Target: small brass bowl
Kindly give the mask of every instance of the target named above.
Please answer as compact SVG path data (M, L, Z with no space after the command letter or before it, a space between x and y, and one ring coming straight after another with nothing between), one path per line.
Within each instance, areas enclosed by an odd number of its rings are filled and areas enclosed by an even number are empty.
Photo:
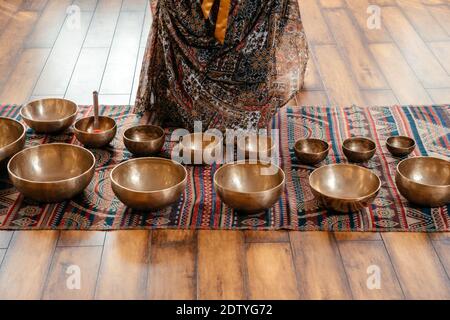
M99 124L98 133L94 128L94 116L83 118L77 121L74 126L74 133L76 137L84 146L94 148L100 148L105 146L109 144L114 138L116 134L117 130L117 126L115 120L109 117L103 116L99 116Z
M214 184L216 192L223 202L228 206L238 211L249 213L258 212L272 207L277 201L283 192L285 183L285 174L282 169L275 165L259 161L256 163L251 163L241 162L225 164L217 170L214 176Z
M327 156L329 152L330 148L329 144L322 140L309 138L311 139L303 139L299 140L295 143L294 150L297 157L300 162L305 164L312 165L316 164L324 160Z
M180 144L182 154L185 164L210 164L204 156L206 154L214 156L214 150L222 143L222 139L214 135L206 133L192 133L182 137Z
M24 126L19 122L15 120L10 118L0 117L0 162L12 156L18 152L23 149L25 143L26 135L26 130Z
M129 160L118 165L111 171L110 176L112 189L119 200L129 207L140 210L153 210L163 208L177 201L184 191L186 186L187 174L185 167L178 163L169 159L148 157Z
M386 146L389 152L393 155L397 157L404 157L412 153L415 148L416 145L414 139L411 138L406 136L392 136L388 138L386 142Z
M376 151L376 144L370 139L362 137L355 137L344 140L342 148L344 153L347 158L350 162L354 162L358 163L365 162L371 159L374 155Z
M367 169L356 165L346 164L333 164L318 168L312 172L309 178L309 182L314 195L325 208L345 213L353 212L363 209L371 204L378 194L381 186L381 182L378 176Z
M238 139L237 143L238 157L243 154L245 157L245 159L257 159L261 160L266 161L271 157L274 151L276 145L273 142L271 136L257 135L247 136L243 137L243 143ZM242 158L237 160L243 160Z
M8 164L8 168L9 176L14 186L25 196L40 202L53 203L59 202L70 199L81 192L88 186L92 179L94 174L96 161L94 155L88 150L78 146L68 144L57 143L53 144L46 144L25 149L12 157Z
M160 152L164 144L165 140L165 132L161 127L152 125L142 125L140 126L136 126L128 129L124 132L123 137L124 143L127 149L132 153L139 156L147 156L156 154Z
M409 201L420 206L431 207L438 207L450 203L450 162L446 160L432 157L415 157L403 160L397 165L395 181L399 192Z
M74 102L64 99L58 99L43 99L30 102L23 107L20 112L22 118L27 125L39 133L57 133L65 130L73 124L77 116L78 108Z

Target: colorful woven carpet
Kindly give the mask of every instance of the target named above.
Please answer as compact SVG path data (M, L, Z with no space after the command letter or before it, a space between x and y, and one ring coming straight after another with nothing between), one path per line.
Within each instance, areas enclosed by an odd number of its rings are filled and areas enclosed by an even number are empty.
M215 194L212 181L217 166L188 166L189 177L186 192L177 204L157 212L136 212L127 208L115 198L109 184L109 172L117 164L130 157L121 140L123 130L137 123L146 123L146 119L131 114L129 106L103 107L102 113L114 117L121 128L111 146L102 150L92 150L97 158L97 168L95 177L84 193L71 201L57 204L41 205L24 198L9 182L3 170L0 182L0 229L71 229L100 230L154 228L209 229L270 229L356 231L450 231L449 206L423 209L412 206L399 194L393 179L398 161L387 152L385 142L388 136L400 134L411 136L417 141L417 147L413 155L435 155L450 157L450 105L413 107L404 106L359 108L354 106L345 108L311 107L285 107L273 118L273 128L280 128L280 160L287 177L285 193L271 210L252 215L240 215L223 205ZM382 180L382 187L378 197L368 209L352 214L335 214L319 207L309 188L308 175L314 167L298 164L292 148L296 139L314 136L331 142L332 149L325 163L346 162L340 147L345 138L359 135L370 137L377 143L378 150L376 156L365 165L372 169ZM29 129L27 146L55 142L65 142L78 144L70 130L58 136L36 135ZM0 106L0 116L18 118L20 106ZM79 117L84 116L90 111L90 107L81 107ZM163 155L167 157L168 142Z

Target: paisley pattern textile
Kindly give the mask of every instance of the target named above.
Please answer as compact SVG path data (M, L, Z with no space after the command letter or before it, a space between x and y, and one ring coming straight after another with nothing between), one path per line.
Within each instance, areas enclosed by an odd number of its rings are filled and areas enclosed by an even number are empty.
M119 128L118 133L111 145L105 149L92 149L97 159L96 172L93 180L83 193L70 201L56 204L39 204L23 197L11 184L2 167L0 177L0 229L73 229L96 230L139 229L172 228L177 229L242 229L271 230L283 229L298 230L373 231L418 231L425 232L450 231L449 206L434 208L419 208L410 204L399 193L393 180L398 159L391 156L386 149L385 140L391 135L407 135L413 137L418 145L412 156L425 155L441 156L448 159L450 155L450 105L413 107L409 106L375 107L362 108L354 106L345 108L323 107L283 107L272 120L272 128L280 130L279 141L280 164L286 174L286 187L284 193L275 206L269 210L251 215L239 214L222 204L214 191L213 176L218 166L187 166L188 178L186 191L177 203L160 211L152 212L138 212L125 207L114 195L110 187L109 174L113 167L131 156L124 146L120 136L126 128L139 123L147 123L149 119L130 114L131 106L102 107L101 113L115 118ZM382 185L379 195L369 208L350 214L338 214L321 208L311 192L308 181L308 175L315 167L302 165L296 160L293 149L295 141L300 138L315 137L329 141L332 147L328 158L319 165L346 162L340 146L345 138L360 135L370 137L377 143L377 154L365 165L380 177ZM78 143L70 130L55 136L39 135L27 130L27 146L56 142ZM19 119L19 106L0 106L0 115ZM167 157L173 144L167 140L162 155ZM80 117L87 115L92 107L80 107Z
M158 0L154 13L152 29L148 41L142 69L135 110L138 114L150 109L161 122L167 121L192 130L194 121L202 121L203 129L216 128L221 130L238 128L251 129L266 127L276 110L287 103L302 87L308 55L308 49L297 0L231 0L224 43L220 43L215 36L215 24L220 17L220 0L216 0L206 20L199 0Z

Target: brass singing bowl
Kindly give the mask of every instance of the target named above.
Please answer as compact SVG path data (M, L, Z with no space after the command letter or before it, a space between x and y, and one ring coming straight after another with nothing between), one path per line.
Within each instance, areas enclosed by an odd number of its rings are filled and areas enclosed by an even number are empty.
M360 210L370 205L378 194L381 186L381 182L378 176L367 169L356 165L348 164L333 164L318 168L312 172L309 178L310 187L317 200L326 208L339 212L347 213Z
M245 159L253 159L266 160L271 157L276 145L270 136L256 135L251 136L247 136L237 139L237 147L238 155L244 155ZM244 141L240 141L241 138ZM237 160L243 160L242 158Z
M420 206L431 207L438 207L450 203L450 162L446 160L432 157L415 157L403 160L397 165L395 181L399 192L409 201Z
M404 157L412 153L415 148L416 145L414 139L411 138L406 136L392 136L388 138L386 142L386 146L389 152L393 155L397 157Z
M375 142L370 139L362 137L355 137L344 140L342 148L344 153L347 158L350 162L354 162L358 163L365 162L371 159L374 155L376 151L376 146Z
M177 201L184 191L186 186L187 176L187 172L184 166L174 161L168 159L147 157L129 160L118 165L110 172L110 177L112 189L119 200L129 207L140 210L153 210L163 208Z
M147 156L156 154L160 152L164 144L165 140L165 132L161 127L152 125L140 125L128 129L124 132L123 136L123 140L126 147L130 152L136 155L141 156Z
M6 163L2 161L7 159L23 149L25 143L26 135L26 130L24 126L19 122L15 120L10 118L0 117L0 162L6 164Z
M285 183L285 174L282 169L275 165L259 161L255 163L241 162L225 164L217 170L214 176L214 184L216 192L223 202L228 206L238 211L249 213L259 212L272 207L277 202L283 191Z
M183 159L186 164L208 164L204 156L206 154L214 156L214 150L222 143L222 139L214 135L206 133L200 133L196 132L198 133L193 133L183 136L180 142L181 152Z
M70 199L84 190L89 184L93 177L95 169L95 157L91 152L84 148L74 145L59 143L53 144L46 144L25 149L12 157L8 164L8 170L9 176L13 184L23 195L39 202L54 203Z
M308 139L302 139L297 141L294 146L294 150L297 157L300 162L304 164L313 165L318 163L324 160L327 156L329 152L330 148L329 144L323 140L310 138Z
M54 133L64 131L73 124L76 118L78 109L77 105L73 102L65 99L49 98L51 99L43 99L30 102L23 107L20 112L22 118L27 125L39 133Z
M94 130L94 117L92 116L90 117L82 118L77 121L74 126L74 133L76 137L84 146L94 148L100 148L105 146L109 144L114 138L116 134L117 130L117 126L115 120L109 117L103 116L99 116L99 125L98 129Z

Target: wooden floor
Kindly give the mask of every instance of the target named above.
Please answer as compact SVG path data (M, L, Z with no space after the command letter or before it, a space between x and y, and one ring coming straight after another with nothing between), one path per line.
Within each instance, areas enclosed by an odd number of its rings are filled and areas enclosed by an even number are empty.
M2 231L0 235L0 299L57 299L64 298L103 299L107 298L146 299L223 299L422 299L450 299L450 234L382 233L259 232L181 231L60 232L56 231L18 232ZM299 104L374 105L450 103L450 9L448 0L299 0L312 54L304 91L297 98ZM80 104L89 104L91 91L99 87L101 103L133 104L144 49L151 20L146 0L0 0L0 102L5 103L22 103L32 97L54 96L71 98ZM381 30L370 30L366 24L368 3L381 5ZM81 272L81 290L69 290L66 284L68 267L78 265ZM367 289L368 266L377 265L381 272L381 289ZM79 25L66 16L66 9L72 3L81 8Z

